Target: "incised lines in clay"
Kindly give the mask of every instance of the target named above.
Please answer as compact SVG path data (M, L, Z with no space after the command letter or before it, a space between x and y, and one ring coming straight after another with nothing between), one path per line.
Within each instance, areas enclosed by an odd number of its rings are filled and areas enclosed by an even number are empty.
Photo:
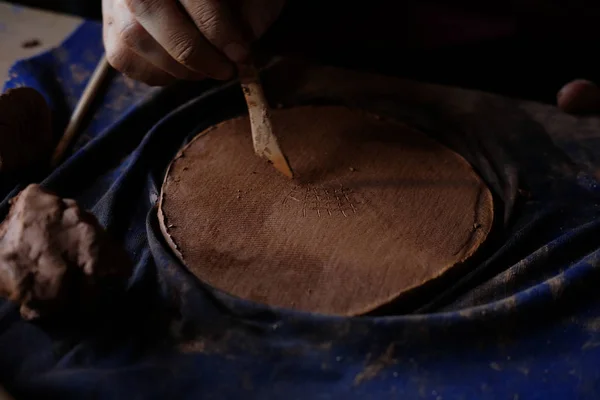
M311 214L315 214L319 217L340 215L344 217L348 217L357 213L357 205L360 203L354 199L352 190L341 185L338 187L319 187L311 185L305 186L297 186L287 193L282 201L282 204L296 204L301 210L303 216L305 217Z

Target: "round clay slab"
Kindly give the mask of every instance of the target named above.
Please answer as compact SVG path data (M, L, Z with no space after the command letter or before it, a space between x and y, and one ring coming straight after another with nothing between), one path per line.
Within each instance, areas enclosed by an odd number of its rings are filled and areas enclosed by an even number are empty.
M266 304L325 314L358 315L384 305L409 289L425 283L472 255L489 233L493 218L493 201L489 190L463 158L425 135L400 123L383 120L374 115L341 107L323 106L275 110L272 116L274 129L297 177L292 181L280 174L264 160L254 155L248 116L224 122L201 133L179 153L170 166L162 188L159 216L164 236L185 265L202 281L238 297Z

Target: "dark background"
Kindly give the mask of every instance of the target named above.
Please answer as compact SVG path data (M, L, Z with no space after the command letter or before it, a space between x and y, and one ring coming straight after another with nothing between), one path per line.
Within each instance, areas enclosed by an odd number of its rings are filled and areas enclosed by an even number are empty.
M557 91L566 83L573 79L584 78L598 82L600 70L600 58L595 55L600 39L600 2L551 0L508 1L492 0L483 3L471 0L436 0L432 2L494 15L509 15L517 20L518 32L508 37L458 45L429 48L419 47L411 33L418 24L409 17L412 0L371 0L367 7L364 3L333 0L289 0L288 6L279 20L261 44L268 52L291 54L329 64L406 77L426 81L479 89L554 104ZM92 19L101 19L101 0L12 0L9 2L74 14Z

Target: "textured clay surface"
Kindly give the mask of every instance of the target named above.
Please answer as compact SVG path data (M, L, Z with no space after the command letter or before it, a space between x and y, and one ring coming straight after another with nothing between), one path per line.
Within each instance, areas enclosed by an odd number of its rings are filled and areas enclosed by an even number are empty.
M70 303L84 305L92 300L97 290L102 290L100 283L107 277L121 277L126 279L131 274L131 265L125 251L113 244L92 214L81 209L74 200L60 198L45 191L39 185L30 185L11 201L11 208L7 217L0 226L0 296L21 304L21 315L27 320L69 309Z
M163 184L159 214L163 234L182 261L202 281L238 297L271 305L327 314L358 315L384 305L409 289L424 284L473 254L489 233L493 218L493 201L489 190L463 158L423 134L397 122L385 121L373 115L341 107L323 106L275 110L272 116L275 130L297 178L293 180L286 179L253 153L248 117L241 117L227 121L200 134L182 150L172 163Z
M10 172L38 165L44 165L49 159L52 149L51 114L47 104L42 95L32 88L23 87L9 90L0 96L0 172Z

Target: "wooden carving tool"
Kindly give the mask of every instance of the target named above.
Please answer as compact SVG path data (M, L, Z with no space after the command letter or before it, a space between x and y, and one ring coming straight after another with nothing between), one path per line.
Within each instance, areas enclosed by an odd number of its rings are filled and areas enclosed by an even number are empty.
M66 154L67 150L79 132L82 123L92 103L96 97L103 84L105 79L108 74L110 66L104 54L100 60L85 89L74 110L67 127L54 152L51 161L51 167L56 167L60 164Z
M270 117L270 110L260 81L258 69L251 65L238 65L240 83L247 103L251 128L254 150L257 155L265 158L280 172L287 177L293 179L293 173L287 159L279 146L278 141L273 132Z

